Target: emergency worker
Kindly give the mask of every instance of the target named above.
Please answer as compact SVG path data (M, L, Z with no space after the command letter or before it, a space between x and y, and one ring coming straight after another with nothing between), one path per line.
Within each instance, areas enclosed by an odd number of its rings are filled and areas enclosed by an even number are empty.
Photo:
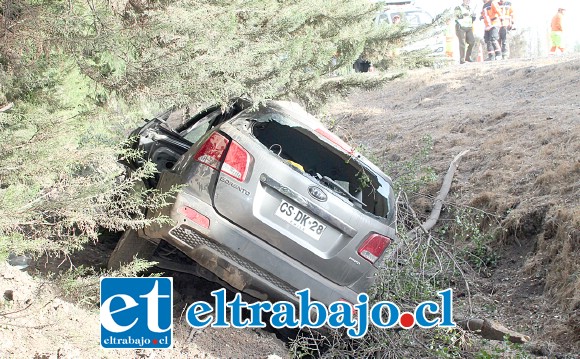
M455 20L456 25L455 26L456 35L459 40L459 49L460 63L462 64L466 62L472 62L472 51L474 46L475 40L473 32L473 24L476 17L472 8L470 8L470 0L463 0L461 5L457 6L454 10ZM468 46L466 51L466 42Z
M499 29L501 22L501 11L496 1L497 0L483 0L484 3L481 15L481 19L483 19L485 28L484 39L487 47L488 57L484 61L492 61L501 58L501 49L499 43Z
M513 9L511 1L499 0L498 4L500 8L501 14L500 20L501 22L501 26L499 30L499 41L501 48L502 55L503 59L507 59L509 56L509 52L508 35L510 30L515 30L513 13Z

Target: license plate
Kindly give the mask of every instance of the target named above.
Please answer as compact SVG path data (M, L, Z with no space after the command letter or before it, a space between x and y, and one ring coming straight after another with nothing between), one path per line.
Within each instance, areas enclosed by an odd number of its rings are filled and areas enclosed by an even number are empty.
M305 212L296 206L284 201L280 205L276 210L275 215L297 228L315 240L319 240L327 226L322 224L320 220Z

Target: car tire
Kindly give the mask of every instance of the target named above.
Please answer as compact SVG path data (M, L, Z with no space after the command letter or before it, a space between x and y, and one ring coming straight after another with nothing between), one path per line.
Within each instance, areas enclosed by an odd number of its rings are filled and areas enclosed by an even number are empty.
M135 230L130 229L125 231L119 240L114 250L110 255L107 266L108 269L116 270L120 268L122 264L126 264L132 262L135 258L144 259L150 259L157 246L158 245L141 238L140 238Z

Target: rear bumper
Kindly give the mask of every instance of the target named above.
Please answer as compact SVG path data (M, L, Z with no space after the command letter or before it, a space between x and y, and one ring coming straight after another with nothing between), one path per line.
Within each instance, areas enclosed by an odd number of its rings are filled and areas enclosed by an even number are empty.
M235 288L262 300L286 300L296 303L297 297L293 294L299 290L310 288L312 298L327 305L338 300L346 300L352 303L356 303L358 293L349 288L334 283L248 232L240 228L217 214L212 206L191 195L186 188L177 194L169 216L177 222L176 226L162 229L157 235L178 248L197 263L210 271ZM185 207L193 208L201 214L209 218L210 223L209 228L204 228L190 220L179 210Z

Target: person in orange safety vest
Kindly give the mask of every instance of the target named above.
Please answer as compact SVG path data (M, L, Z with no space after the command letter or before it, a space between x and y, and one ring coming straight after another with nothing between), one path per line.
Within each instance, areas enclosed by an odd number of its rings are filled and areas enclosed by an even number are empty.
M500 0L498 3L501 13L500 22L501 20L501 26L499 30L499 43L501 47L502 57L504 59L508 59L509 55L508 34L510 30L515 30L513 11L512 3L509 1Z
M483 19L485 28L484 36L484 40L487 46L488 56L485 61L489 61L499 59L501 58L501 48L499 44L499 29L501 25L501 10L496 0L483 0L484 3L481 15L481 19Z

